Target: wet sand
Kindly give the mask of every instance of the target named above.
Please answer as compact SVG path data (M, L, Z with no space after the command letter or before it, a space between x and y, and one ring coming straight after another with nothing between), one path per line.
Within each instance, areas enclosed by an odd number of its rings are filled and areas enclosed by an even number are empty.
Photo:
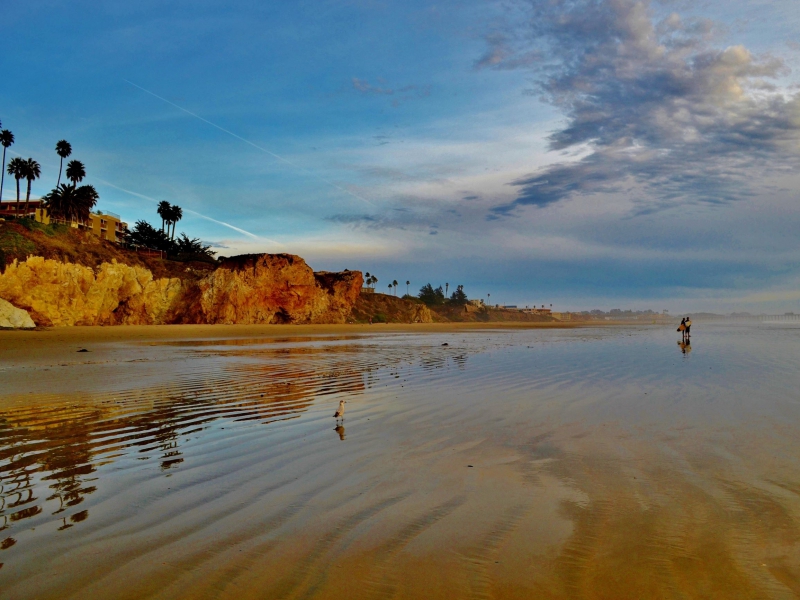
M700 326L689 349L679 346L671 328L488 328L412 325L407 327L367 326L252 331L199 328L134 328L137 338L113 328L0 333L0 563L0 598L119 598L656 598L709 597L788 598L800 596L800 360L798 327ZM344 424L338 428L331 417L340 399L348 401ZM8 346L9 333L26 342Z
M544 328L567 329L578 327L592 327L621 325L616 322L569 322L434 323L416 324L373 324L289 325L170 325L102 327L98 326L51 328L41 328L34 330L16 330L0 329L0 360L9 360L24 351L26 358L33 358L44 349L62 344L70 345L95 343L180 340L219 340L252 338L261 339L317 335L336 335L398 333L442 333L450 331L538 329Z

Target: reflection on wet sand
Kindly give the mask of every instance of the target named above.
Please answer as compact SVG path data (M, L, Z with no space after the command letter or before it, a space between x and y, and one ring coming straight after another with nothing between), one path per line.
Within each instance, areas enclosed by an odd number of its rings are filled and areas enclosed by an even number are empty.
M345 429L343 425L339 424L334 429L339 436L340 440L344 441L346 436L345 433Z
M66 397L8 398L0 407L0 588L11 597L493 598L791 597L800 594L800 472L798 462L797 356L790 351L798 337L786 331L761 340L749 332L704 333L703 350L688 361L676 360L671 331L642 331L490 333L457 336L444 347L439 336L317 338L168 345L170 359L129 367L162 383L120 390L96 388ZM330 427L334 408L346 397L348 424ZM773 373L763 384L753 373Z
M0 530L8 528L9 523L39 515L44 507L35 503L33 475L39 474L38 480L49 488L46 500L58 502L58 508L50 514L57 515L83 502L85 497L96 490L94 474L98 465L113 461L122 455L135 453L138 460L157 459L161 470L165 471L184 462L179 438L200 432L216 420L271 422L295 418L307 409L316 397L334 393L359 393L365 388L360 372L344 364L329 370L316 370L312 364L288 369L284 359L276 362L229 366L221 377L195 379L180 389L133 390L112 397L94 396L88 402L44 404L0 412L0 517L4 520ZM305 356L322 350L280 349L257 354L261 359L272 353L284 358L299 354ZM71 516L72 523L83 521L87 515L82 511Z

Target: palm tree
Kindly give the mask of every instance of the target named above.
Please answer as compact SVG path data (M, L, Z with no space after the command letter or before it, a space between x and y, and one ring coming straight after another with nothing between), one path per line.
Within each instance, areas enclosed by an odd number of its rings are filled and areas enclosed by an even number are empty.
M2 170L0 170L0 201L2 201L2 194L5 171L5 167L6 149L14 144L14 136L12 132L8 130L2 130L0 133L0 142L3 147Z
M63 164L63 160L71 155L72 149L71 144L65 140L61 140L56 144L55 149L57 153L60 157L60 166L57 184L57 186L60 185L60 180L62 172Z
M445 286L445 296L447 297L449 287L449 283L446 283Z
M393 289L391 288L393 287L391 283L388 285L389 290Z
M407 289L407 294L405 295L410 295L409 293L409 289L410 281L408 280L406 281Z
M392 284L394 288L394 291L395 297L397 293L396 290L398 284L397 280L393 280Z
M157 212L162 219L162 232L164 232L165 224L168 219L171 206L168 201L160 201L158 207Z
M26 200L24 214L27 215L28 213L31 188L32 181L39 178L41 174L40 164L32 158L25 160L26 166L25 176L27 180L27 187Z
M45 205L52 218L65 220L69 223L74 217L77 217L79 210L79 197L77 189L74 185L60 184L44 197Z
M75 215L78 221L82 222L86 222L89 218L90 213L92 209L96 205L99 195L93 185L84 185L76 189L76 201Z
M19 157L14 157L8 162L7 173L14 176L16 180L16 186L17 196L16 209L15 213L19 214L20 194L20 188L19 183L21 178L25 177L26 166L26 161Z
M172 241L174 238L175 228L175 224L182 219L182 208L176 205L172 205L170 211L170 220L172 224L172 232L170 238Z
M66 176L73 184L75 186L85 178L86 174L84 164L77 160L73 160L68 163L66 171Z

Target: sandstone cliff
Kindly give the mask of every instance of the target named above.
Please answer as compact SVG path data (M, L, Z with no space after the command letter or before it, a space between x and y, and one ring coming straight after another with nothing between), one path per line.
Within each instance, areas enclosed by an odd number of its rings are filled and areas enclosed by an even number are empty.
M191 323L342 323L347 319L358 296L362 283L361 272L314 273L299 256L282 255L250 255L228 259L212 272L199 274L187 269L185 277L154 278L149 268L115 262L102 263L97 268L38 257L30 257L23 262L13 261L0 276L0 298L28 312L36 324L48 326Z
M281 323L345 323L359 295L363 280L361 273L357 271L338 273L314 273L300 257L288 254L246 255L225 259L213 273L197 282L199 292L197 322L234 324Z

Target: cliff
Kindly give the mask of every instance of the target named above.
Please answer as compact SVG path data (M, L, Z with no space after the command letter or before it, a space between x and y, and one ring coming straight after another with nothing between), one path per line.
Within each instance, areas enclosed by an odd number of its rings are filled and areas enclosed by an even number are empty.
M359 295L363 280L361 273L357 271L337 273L314 273L300 257L288 254L246 255L225 259L214 272L198 281L197 321L188 322L239 324L274 323L345 323Z
M352 316L355 321L365 323L371 320L375 323L433 323L433 315L427 306L418 301L406 299L379 293L368 293L360 295L353 308Z
M200 272L185 265L178 276L155 278L150 270L144 266L123 264L114 259L94 267L35 256L22 261L14 260L0 276L0 297L20 309L25 309L38 326L198 323L256 324L261 323L342 323L346 321L360 292L362 277L361 272L314 273L300 257L286 254L274 255L246 255L227 259L214 270Z

